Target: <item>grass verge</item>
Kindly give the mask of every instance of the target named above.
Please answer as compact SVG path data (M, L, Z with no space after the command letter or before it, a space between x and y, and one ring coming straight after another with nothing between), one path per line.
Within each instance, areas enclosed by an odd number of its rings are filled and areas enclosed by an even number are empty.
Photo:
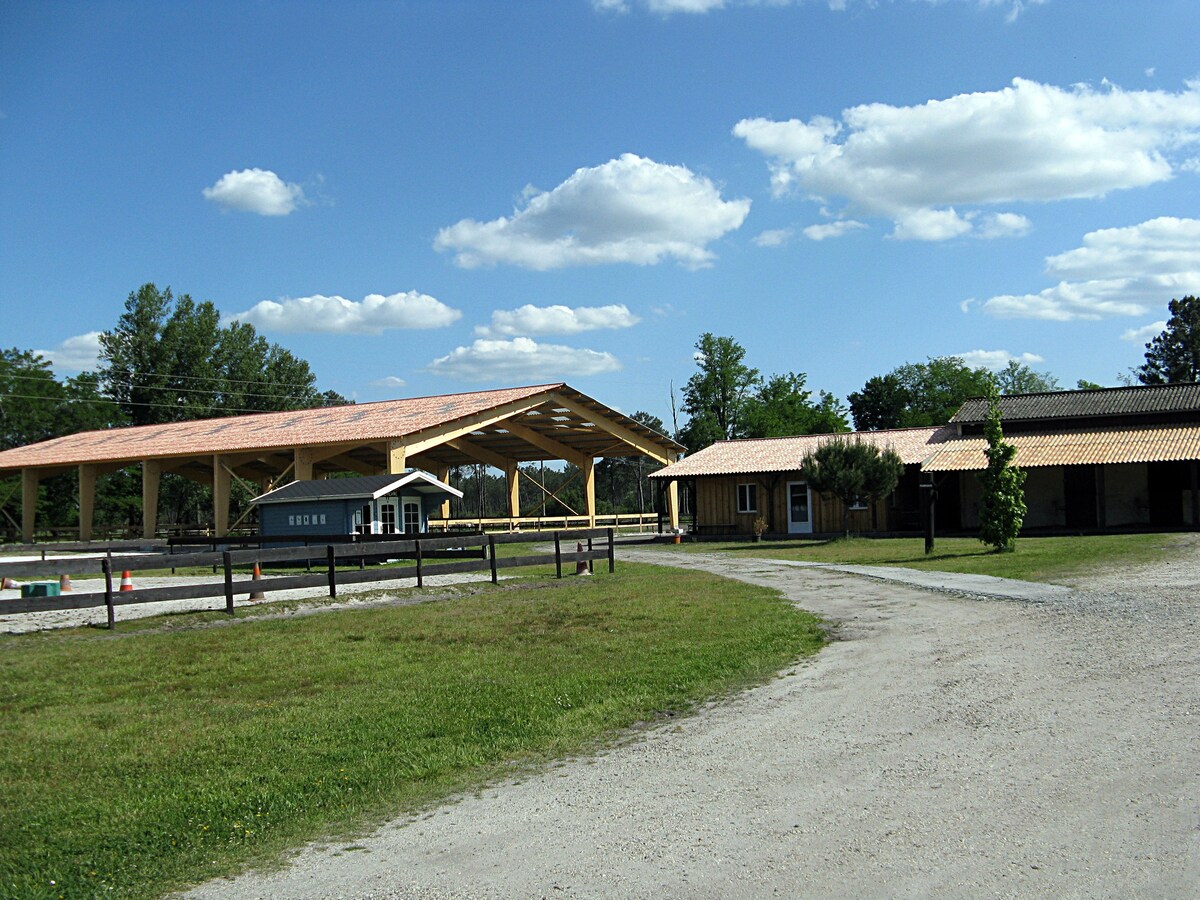
M762 543L700 542L666 546L673 551L719 553L745 556L851 565L903 566L916 569L989 575L1030 581L1057 582L1101 568L1158 562L1167 559L1183 538L1178 534L1113 534L1109 535L1035 537L1018 539L1016 552L996 554L975 538L937 538L934 553L925 556L923 538L841 538L830 540L767 541Z
M325 835L351 833L383 817L406 813L524 766L586 750L607 736L761 680L824 643L819 623L769 591L703 574L623 564L614 576L498 585L448 602L342 611L213 627L108 632L86 629L0 638L0 894L23 897L153 896L275 857L286 848Z

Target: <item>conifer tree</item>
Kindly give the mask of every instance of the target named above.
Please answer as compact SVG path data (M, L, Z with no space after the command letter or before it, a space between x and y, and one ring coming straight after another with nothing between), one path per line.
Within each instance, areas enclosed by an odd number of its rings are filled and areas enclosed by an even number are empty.
M995 552L1010 552L1014 550L1016 538L1020 531L1027 510L1023 490L1026 473L1012 464L1017 448L1004 440L998 392L994 388L989 394L989 410L985 420L984 431L988 446L985 452L988 462L987 468L980 476L983 491L979 507L980 529L979 539L993 548Z

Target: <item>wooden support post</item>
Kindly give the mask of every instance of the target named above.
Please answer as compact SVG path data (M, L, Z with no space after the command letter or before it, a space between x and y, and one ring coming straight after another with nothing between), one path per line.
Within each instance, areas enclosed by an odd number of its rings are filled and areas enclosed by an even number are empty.
M79 510L79 540L84 543L92 540L94 517L95 488L97 476L97 467L93 464L81 464L78 468Z
M589 528L594 528L596 523L595 463L595 459L590 457L583 460L582 472L583 476L585 501Z
M449 484L450 472L450 466L442 464L438 466L434 476L444 484ZM440 517L444 520L448 520L451 515L451 501L447 497L440 505Z
M213 489L214 532L217 537L225 537L228 533L230 492L231 488L231 481L229 471L220 455L215 454L212 458L213 472Z
M40 477L39 469L25 467L22 471L22 541L26 544L33 543L36 519L36 510Z
M226 598L226 612L232 616L234 609L232 559L230 551L226 550L222 555L224 571L225 592Z
M678 532L679 526L679 502L678 481L672 480L667 483L666 490L666 499L668 515L668 523L670 530L674 533Z
M141 462L142 473L143 539L152 540L156 536L160 485L163 466L162 461L146 459Z
M102 568L105 578L105 601L107 616L107 629L112 630L115 626L115 613L113 599L113 581L112 576L111 553L108 553L102 561Z
M491 576L491 580L493 584L498 584L498 575L494 535L488 534L489 549L489 553Z
M414 539L416 559L416 564L417 588L423 588L423 557L421 543L419 538Z
M311 449L307 448L294 448L293 455L294 480L299 481L306 481L313 480L313 454Z
M387 449L386 474L403 474L406 469L406 447L403 441L393 440L388 442Z
M519 495L519 469L516 461L511 461L506 465L505 470L509 512L510 519L518 519L521 513Z
M328 545L326 555L328 572L329 588L329 596L331 599L336 598L336 562L335 549L333 545Z
M560 533L556 530L554 533L555 554L556 576L558 579L562 579L562 558Z
M615 572L615 530L612 528L608 528L608 556L609 570L610 574ZM640 532L640 524L639 526L639 534Z

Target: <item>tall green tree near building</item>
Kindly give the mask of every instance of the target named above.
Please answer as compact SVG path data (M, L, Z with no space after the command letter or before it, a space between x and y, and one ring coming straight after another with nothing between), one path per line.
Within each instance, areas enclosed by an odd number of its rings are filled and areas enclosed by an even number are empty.
M315 388L315 377L307 363L277 344L268 343L249 323L233 322L222 326L219 312L211 301L196 302L187 294L175 297L169 288L161 290L150 282L130 294L116 326L100 336L101 356L100 378L107 395L117 404L133 425L155 424L260 411L273 411L331 405L328 398Z
M965 400L985 396L994 384L994 377L986 368L970 368L959 356L933 357L924 363L907 363L882 376L877 376L868 380L861 391L850 394L848 398L856 429L861 431L946 424Z
M1146 345L1145 363L1135 371L1142 384L1158 384L1200 381L1200 298L1190 295L1170 301L1168 307L1170 316L1163 331Z
M999 394L994 389L989 394L989 410L985 420L984 431L988 446L985 452L988 467L979 475L982 493L979 505L980 541L991 546L997 552L1012 552L1027 510L1022 489L1027 475L1013 464L1017 448L1003 439Z
M741 438L757 438L846 431L848 427L844 409L833 395L820 391L815 402L805 373L790 372L763 377L759 370L746 364L746 351L735 339L704 333L696 344L696 358L699 371L690 378L683 390L683 411L690 417L676 438L693 453L717 441Z

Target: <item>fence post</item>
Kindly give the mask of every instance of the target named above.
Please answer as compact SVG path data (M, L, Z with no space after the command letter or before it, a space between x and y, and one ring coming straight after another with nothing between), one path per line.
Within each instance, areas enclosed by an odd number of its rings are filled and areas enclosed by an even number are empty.
M422 556L422 551L420 538L414 539L416 556L417 582L417 587L422 589L423 585Z
M594 562L591 558L590 555L593 550L593 538L589 535L587 541L587 548L589 556L587 564L589 574L594 574Z
M495 549L495 538L493 534L489 534L488 537L491 578L493 584L498 584L497 563Z
M110 630L114 628L115 622L112 583L111 553L102 560L102 567L105 577L105 601L107 612L107 626Z
M560 580L562 577L562 564L561 543L560 532L556 530L554 533L556 576Z
M330 598L336 598L336 568L335 549L332 544L327 546L327 559L329 586L329 594Z
M226 601L226 612L232 615L234 611L232 579L233 579L231 552L227 550L222 552L222 557L224 569L224 574Z
M608 556L609 570L610 574L615 572L615 545L614 540L615 536L613 528L609 528L607 536L608 538Z

